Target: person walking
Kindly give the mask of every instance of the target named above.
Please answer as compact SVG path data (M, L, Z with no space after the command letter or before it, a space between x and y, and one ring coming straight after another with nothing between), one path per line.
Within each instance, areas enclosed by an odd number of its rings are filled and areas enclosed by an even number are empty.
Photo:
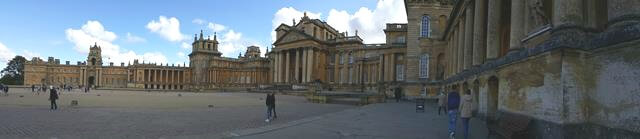
M460 97L457 91L452 91L448 93L447 106L449 122L449 127L448 129L450 138L455 138L456 126L457 115L460 101Z
M5 96L8 96L9 87L6 85L4 87Z
M35 92L35 85L33 85L31 86L32 92Z
M51 102L51 110L57 110L57 106L56 101L58 98L58 94L56 90L56 89L53 88L53 86L48 87L50 88L50 94L49 99Z
M394 90L394 95L397 103L398 102L399 102L401 98L402 92L401 94L401 89L402 88L398 87Z
M274 102L274 98L270 95L272 94L267 94L265 101L266 103L267 109L266 118L265 122L270 122L271 118L272 110L273 107L272 106Z
M442 92L441 91L438 97L438 114L439 116L441 111L445 111L446 114L446 109L445 105L446 99L446 95Z
M464 135L464 139L467 139L468 137L469 127L469 123L470 119L472 116L472 98L470 94L471 91L469 90L468 89L462 97L461 105L460 106L460 110L461 114L460 115L462 120L463 126Z

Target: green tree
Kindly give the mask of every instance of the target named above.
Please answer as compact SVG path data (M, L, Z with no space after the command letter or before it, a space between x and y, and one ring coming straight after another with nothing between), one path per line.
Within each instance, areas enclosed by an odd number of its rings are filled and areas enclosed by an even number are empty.
M10 60L6 67L1 71L2 75L0 79L0 83L4 84L13 85L23 85L24 81L24 65L26 61L27 60L23 57L18 55L11 60Z

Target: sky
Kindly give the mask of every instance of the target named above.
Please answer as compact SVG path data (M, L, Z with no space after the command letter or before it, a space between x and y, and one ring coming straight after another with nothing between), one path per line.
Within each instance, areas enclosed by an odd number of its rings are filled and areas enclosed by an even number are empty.
M219 42L219 50L226 57L236 57L250 45L260 46L262 54L271 47L275 37L274 28L281 24L291 25L294 19L298 22L305 11L310 18L323 20L339 31L352 33L358 30L358 35L364 39L365 43L385 43L383 29L386 23L407 23L403 0L235 0L231 1L213 0L183 0L179 1L149 0L85 0L81 1L75 0L40 1L32 0L7 0L0 2L0 67L4 68L15 55L21 55L30 60L36 56L46 61L48 57L54 57L63 63L70 60L73 65L78 61L86 61L90 46L96 43L101 47L104 66L111 62L118 66L120 62L128 63L134 60L157 63L181 65L188 62L188 55L191 51L191 45L194 35L203 31L205 35L213 37L215 33Z

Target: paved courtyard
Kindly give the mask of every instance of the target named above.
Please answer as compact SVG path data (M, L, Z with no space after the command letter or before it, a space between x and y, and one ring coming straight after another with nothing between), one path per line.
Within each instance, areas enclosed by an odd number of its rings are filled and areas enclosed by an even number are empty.
M348 105L307 103L303 97L277 95L277 105L278 119L270 123L264 123L265 112L264 95L255 93L208 93L164 92L122 91L94 90L89 93L75 92L63 92L58 103L60 107L58 111L49 111L48 93L34 94L30 90L18 89L12 89L9 96L0 96L0 138L220 138L223 132L243 129L260 127L271 124L282 124L292 121L339 111L356 107ZM69 107L71 100L79 100L79 106ZM207 106L214 105L213 109Z
M350 105L309 103L303 97L278 95L277 100L278 119L270 123L264 123L264 94L254 93L209 93L124 91L96 90L89 93L75 92L63 92L59 100L60 109L56 111L49 111L48 94L42 93L38 95L27 90L13 89L9 96L0 96L0 138L234 138L251 139L316 138L320 139L337 138L391 138L395 139L414 138L447 138L447 119L445 115L437 115L435 105L429 102L424 113L416 113L412 102L392 102L368 105L359 107ZM486 138L486 128L481 121L474 119L471 133L473 138ZM79 106L70 106L71 100L79 100ZM459 131L458 139L462 137ZM207 106L214 105L213 109Z
M251 139L271 139L294 138L317 139L395 139L447 139L447 118L444 114L438 116L435 104L427 104L424 114L415 112L415 104L410 102L403 102L399 103L391 102L389 103L373 104L329 114L313 117L282 124L269 125L264 127L231 131L225 133L225 136L230 138ZM471 119L470 139L482 139L487 138L488 132L484 123L477 119ZM458 134L455 138L462 139L462 125L460 120L458 120Z

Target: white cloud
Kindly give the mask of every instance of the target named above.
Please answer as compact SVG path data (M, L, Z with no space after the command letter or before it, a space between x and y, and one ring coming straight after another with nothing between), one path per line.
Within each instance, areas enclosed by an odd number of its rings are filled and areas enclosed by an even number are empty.
M98 44L102 50L103 62L105 65L112 61L115 64L122 62L127 63L132 61L135 59L160 63L166 63L167 61L166 57L159 52L144 53L143 55L139 55L134 52L130 50L121 50L120 46L116 44L113 44L113 42L117 37L115 33L105 30L101 23L98 21L92 21L90 20L79 29L74 29L70 28L65 30L67 40L75 44L74 49L79 52L83 54L88 54L90 45Z
M169 41L176 42L182 41L188 37L180 32L180 23L178 19L174 17L166 18L168 17L163 16L159 16L159 20L158 21L154 20L150 21L147 25L146 28L150 30L151 32L156 33L160 35Z
M405 12L405 8L402 0L379 0L375 8L376 9L371 10L365 7L362 7L352 15L343 10L332 9L329 14L327 18L327 23L334 27L336 29L342 32L346 31L351 32L348 34L353 35L357 29L358 31L358 35L367 43L385 43L385 36L383 30L385 27L386 23L407 23L407 18Z
M185 49L190 49L192 46L189 44L185 42L182 42L181 45L182 48Z
M213 23L209 22L207 27L213 31L216 32L220 32L224 30L226 30L227 27L223 25L215 23Z
M5 68L7 63L13 58L16 56L16 53L15 53L1 42L0 43L0 70Z
M272 42L276 40L276 35L275 28L282 24L292 25L293 23L292 19L296 19L296 23L304 16L304 12L303 11L299 11L292 7L285 7L280 9L274 14L274 18L272 20L272 30L271 32ZM306 11L308 17L314 19L320 19L321 15L321 13L316 13L310 12Z
M182 52L178 52L177 55L179 57L184 57L185 55L186 54Z
M379 0L374 10L362 6L359 10L352 14L351 14L344 10L331 9L325 21L340 32L348 31L350 35L354 35L356 30L358 30L358 35L367 43L385 43L385 36L383 30L385 27L386 23L407 23L407 18L405 12L404 2L401 0ZM285 7L276 12L272 21L273 29L271 33L272 41L275 41L276 34L274 30L278 26L283 23L288 25L292 25L292 19L295 18L297 22L303 15L303 13L291 7ZM321 13L313 13L307 12L308 16L313 19L321 19Z
M128 32L126 35L126 40L124 41L131 43L147 42L145 41L147 40L143 38L138 36L132 35L132 34Z
M22 55L28 60L30 60L34 57L41 57L39 53L32 52L27 50L23 50L23 51Z
M192 23L200 25L204 24L206 21L202 19L197 18L193 20L192 19Z

